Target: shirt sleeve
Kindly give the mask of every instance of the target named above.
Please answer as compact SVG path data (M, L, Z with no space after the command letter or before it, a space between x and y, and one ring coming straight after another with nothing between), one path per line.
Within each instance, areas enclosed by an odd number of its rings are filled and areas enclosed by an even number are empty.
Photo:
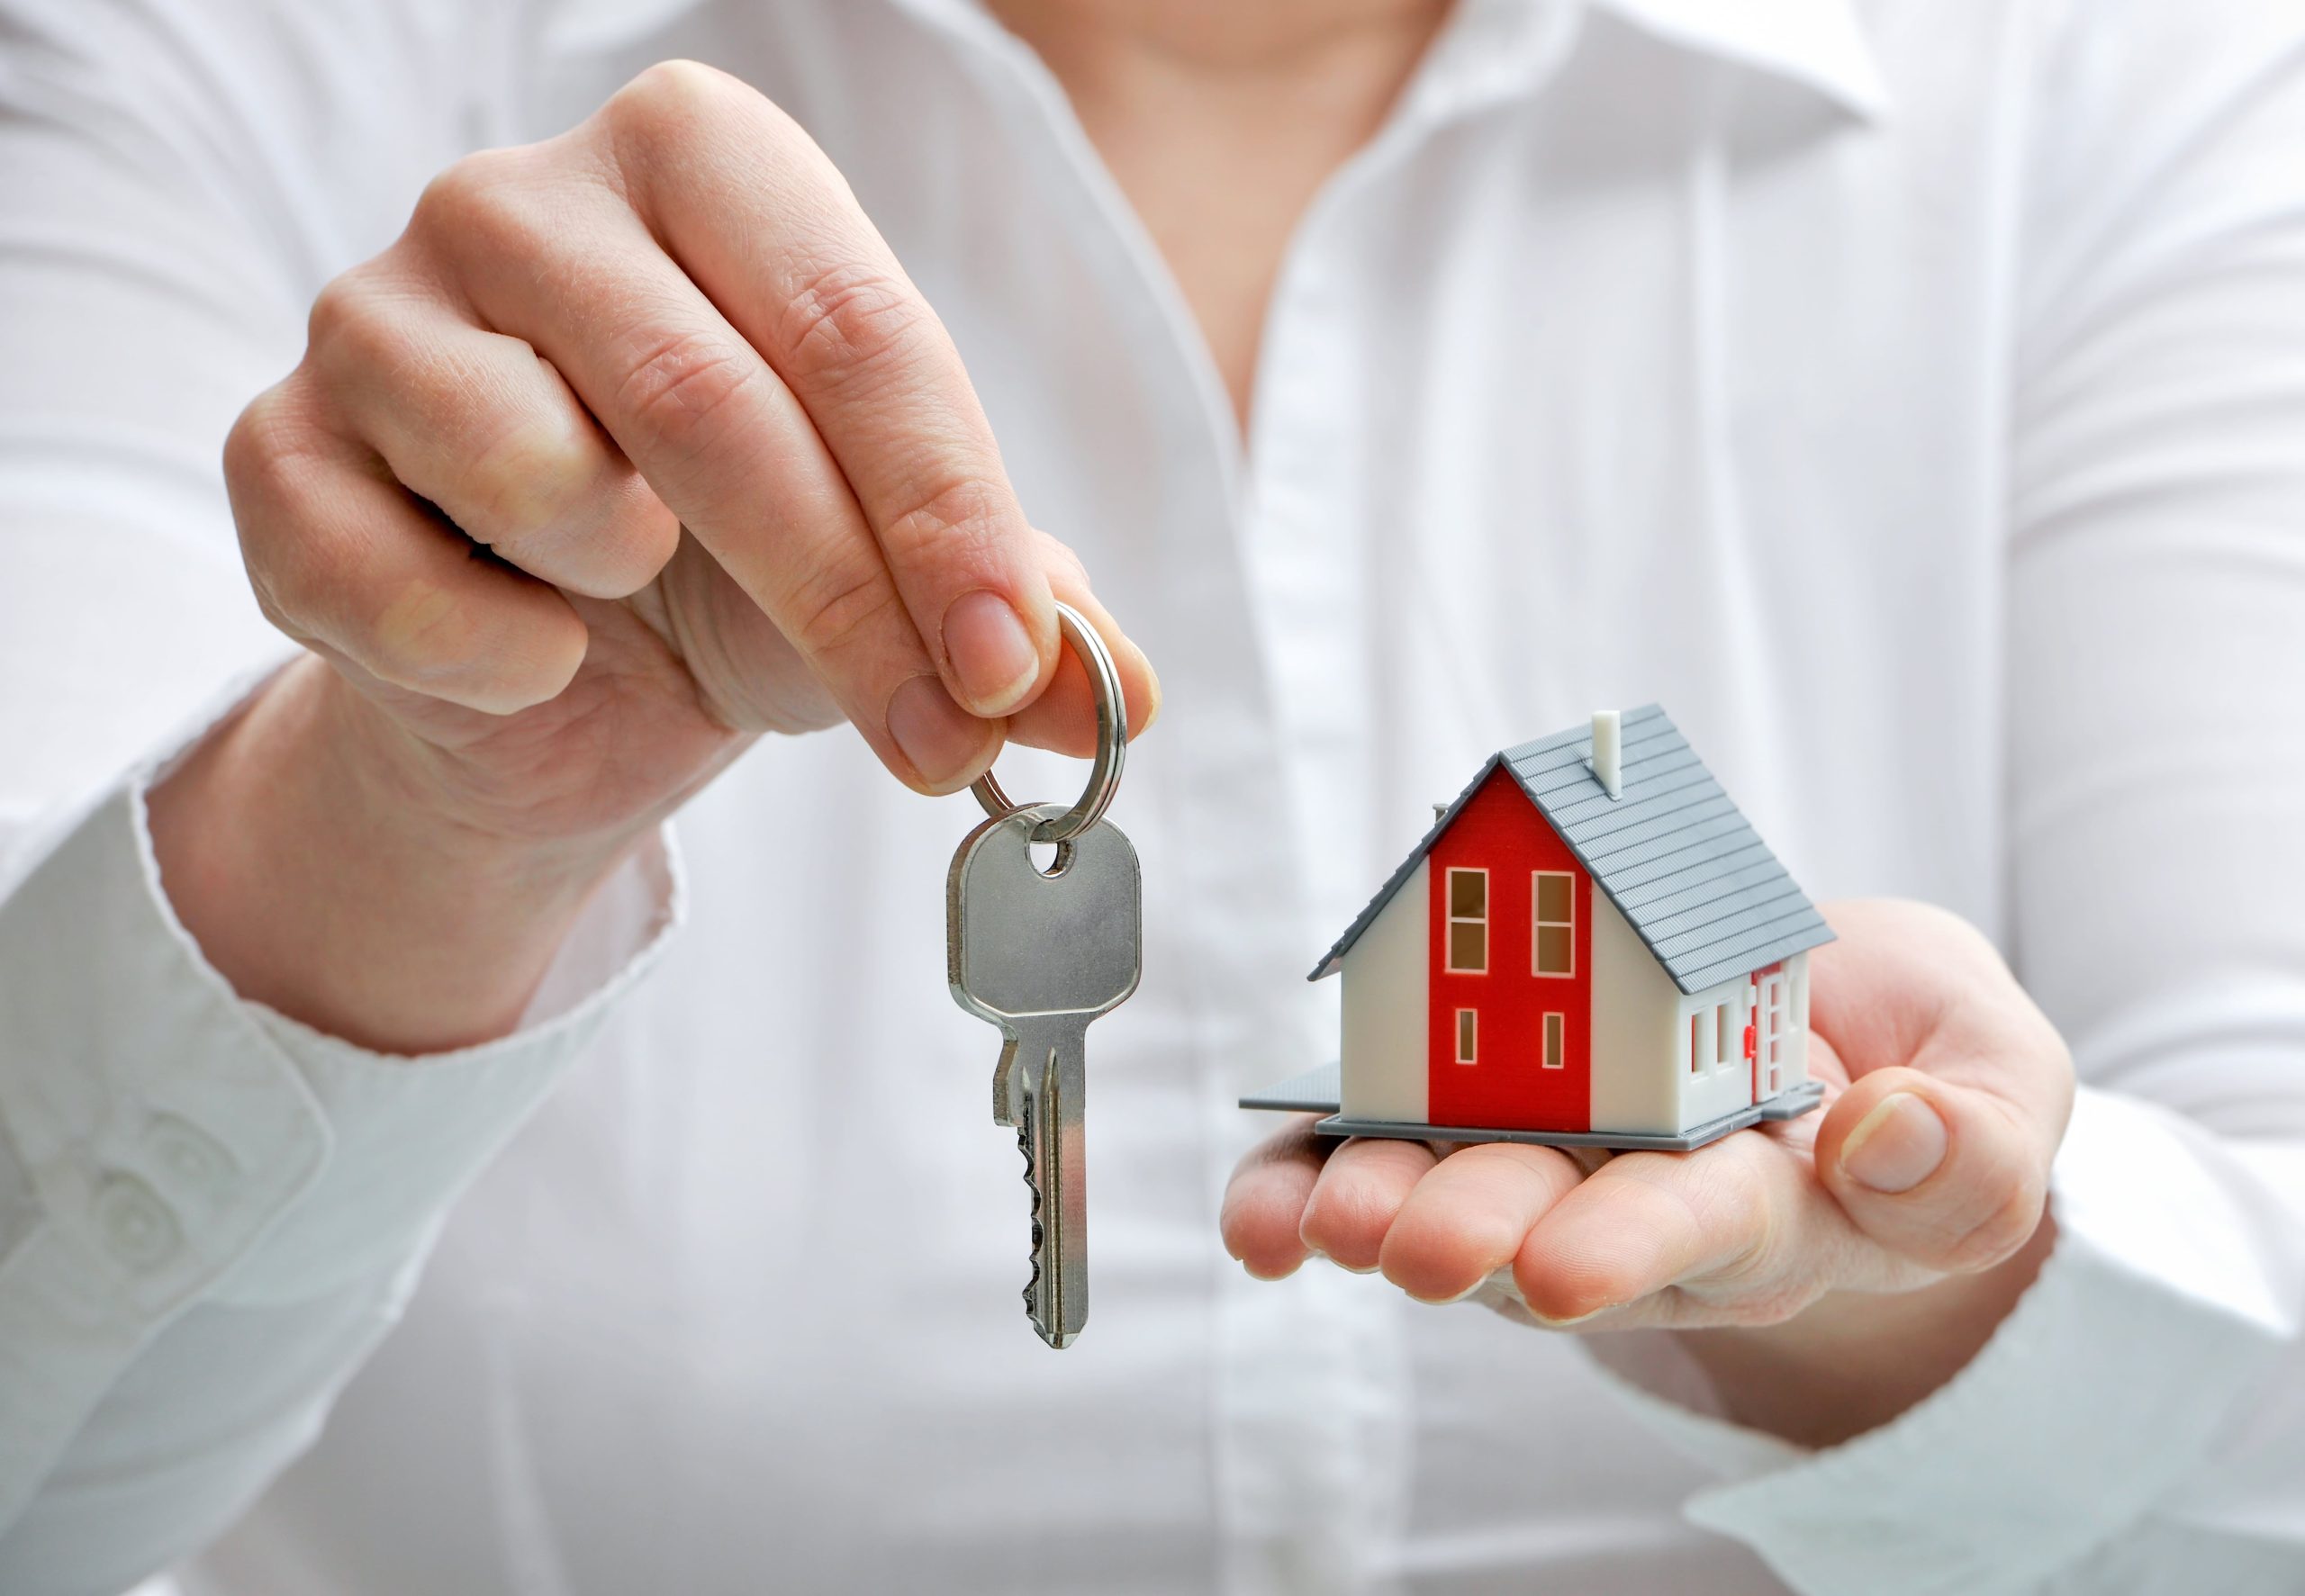
M2305 1548L2305 29L2293 6L2091 0L2039 41L2014 350L2007 694L2011 962L2071 1045L2084 1086L2051 1183L2060 1237L2037 1281L1966 1370L1894 1422L1813 1454L1725 1423L1656 1337L1594 1348L1623 1374L1632 1410L1722 1478L1687 1503L1690 1518L1747 1544L1807 1596L2295 1590Z
M559 1078L647 968L679 915L677 857L662 836L608 882L580 920L518 1031L497 1043L418 1059L375 1056L236 996L168 909L145 826L144 793L165 764L135 771L71 824L0 902L0 1585L13 1596L116 1591L193 1550L221 1528L314 1437L335 1393L394 1321L444 1212Z
M663 838L641 852L590 904L519 1032L493 1045L416 1061L373 1056L238 998L170 912L147 836L143 797L171 755L233 707L285 649L249 599L216 460L232 416L297 357L305 306L324 279L388 242L429 174L498 130L518 50L503 20L535 9L405 0L388 5L258 0L0 0L0 1589L14 1596L116 1593L213 1537L316 1434L332 1396L392 1324L444 1211L613 1011L678 917L677 867Z

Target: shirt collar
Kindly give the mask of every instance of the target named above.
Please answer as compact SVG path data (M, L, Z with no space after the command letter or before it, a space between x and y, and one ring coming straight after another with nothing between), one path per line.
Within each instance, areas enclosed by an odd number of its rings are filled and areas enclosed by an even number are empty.
M1596 8L1613 13L1656 38L1800 83L1860 117L1876 121L1888 112L1892 101L1855 0L1591 0Z
M1803 86L1868 122L1885 116L1891 103L1876 56L1858 12L1859 0L1583 0L1593 9L1606 11L1667 44L1711 55ZM1542 74L1548 54L1545 22L1562 6L1559 0L1457 0L1459 14L1437 50L1456 46L1491 94L1510 94ZM981 0L892 0L899 8L981 45L1022 50L984 9Z

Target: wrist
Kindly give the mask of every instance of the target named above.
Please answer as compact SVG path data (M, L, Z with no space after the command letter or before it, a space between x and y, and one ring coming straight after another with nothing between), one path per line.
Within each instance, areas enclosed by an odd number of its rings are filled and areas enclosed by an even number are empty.
M155 850L170 904L207 957L240 995L357 1045L396 1053L429 1053L510 1033L591 893L630 851L640 833L532 838L470 813L439 779L438 757L345 684L333 670L309 656L287 666L151 789L149 804Z

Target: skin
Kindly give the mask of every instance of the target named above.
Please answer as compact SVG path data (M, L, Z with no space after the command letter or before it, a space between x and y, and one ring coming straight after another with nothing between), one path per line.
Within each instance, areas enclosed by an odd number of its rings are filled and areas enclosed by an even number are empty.
M319 296L303 362L240 418L224 461L249 578L267 617L310 650L152 797L153 836L172 902L209 957L242 994L368 1047L415 1054L481 1041L511 1030L587 896L653 826L756 738L850 722L896 777L925 793L954 791L988 766L1008 735L1085 755L1095 725L1085 674L1059 645L1052 600L1062 597L1089 616L1114 652L1135 731L1159 700L1152 667L1096 600L1076 559L1026 520L954 346L827 161L791 120L736 78L689 62L652 68L565 136L463 159L429 185L401 239Z
M707 67L653 68L565 136L458 162L429 188L401 240L322 293L303 363L240 418L224 463L250 581L267 616L308 650L150 794L154 845L177 915L240 993L373 1050L429 1053L507 1034L587 898L651 829L755 740L849 722L897 779L925 793L962 788L1012 738L1085 754L1092 719L1085 678L1057 644L1052 598L1082 608L1116 653L1134 733L1158 710L1157 681L1063 546L1026 522L952 344L820 150L756 92ZM1225 1243L1256 1275L1284 1276L1316 1251L1433 1301L1481 1293L1533 1324L1666 1328L1711 1369L1733 1414L1797 1440L1829 1441L1893 1417L1967 1361L2020 1292L2050 1241L2041 1194L2072 1087L2063 1048L1980 937L1934 910L1850 904L1812 978L1817 1072L1840 1087L1827 1114L1688 1155L1575 1160L1539 1149L1316 1144L1297 1126L1243 1164L1223 1211ZM995 10L1047 60L1170 266L1245 429L1264 311L1289 237L1318 186L1378 128L1446 13L1438 0L996 0ZM1919 1121L1858 1133L1863 1116L1900 1093L1942 1115L1942 1165L1900 1192L1869 1191L1845 1168L1864 1141L1910 1174L1934 1145Z
M991 8L1040 55L1064 86L1087 133L1162 254L1200 329L1243 428L1248 429L1263 315L1289 239L1321 185L1377 132L1449 10L1448 0L996 0Z
M1480 1300L1533 1327L1585 1332L1656 1328L1674 1332L1711 1375L1731 1417L1807 1445L1832 1444L1892 1419L1965 1366L2031 1279L2053 1238L2046 1215L2047 1171L2072 1105L2073 1071L2061 1041L1983 937L1956 917L1918 903L1839 903L1827 911L1839 940L1812 954L1811 1070L1828 1091L1823 1112L1733 1134L1692 1153L1583 1154L1510 1143L1457 1146L1358 1139L1336 1145L1309 1134L1309 1115L1269 1139L1235 1170L1221 1211L1225 1246L1255 1276L1279 1279L1315 1256L1383 1276L1419 1302Z

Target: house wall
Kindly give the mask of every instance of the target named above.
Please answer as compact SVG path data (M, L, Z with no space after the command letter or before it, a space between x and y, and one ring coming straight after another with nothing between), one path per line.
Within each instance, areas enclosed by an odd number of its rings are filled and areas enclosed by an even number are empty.
M1673 1041L1682 994L1605 894L1593 893L1591 915L1594 979L1592 1011L1591 1126L1595 1131L1671 1134L1683 1129Z
M1428 1123L1428 937L1431 862L1422 862L1345 955L1341 974L1342 1016L1341 1109L1345 1117L1397 1123Z
M1785 960L1792 986L1790 1027L1785 1044L1785 1086L1788 1088L1809 1079L1808 1063L1809 1025L1809 953L1804 951Z
M1463 1128L1582 1132L1589 1128L1591 916L1597 896L1587 873L1509 772L1499 767L1462 807L1427 855L1429 1123ZM1478 970L1449 969L1447 881L1451 868L1481 871L1486 881L1486 960ZM1570 885L1571 953L1568 974L1540 975L1535 969L1535 875L1540 871L1566 876ZM1459 1012L1477 1015L1475 1059L1458 1061ZM1544 1064L1547 1015L1559 1015L1562 1041L1556 1065Z
M1679 1089L1678 1130L1686 1131L1747 1107L1753 1102L1753 1068L1744 1050L1744 1033L1753 1018L1754 987L1749 975L1677 1000L1672 1048L1674 1074ZM1721 1037L1721 1011L1727 1007L1728 1037Z
M1766 1079L1757 1080L1757 1062L1743 1052L1745 1028L1758 1023L1758 972L1679 1001L1672 1044L1681 1103L1679 1129L1686 1131L1731 1113L1768 1094ZM1786 1027L1780 1040L1779 1094L1808 1080L1808 954L1803 951L1783 961L1787 986ZM1720 1052L1718 1006L1725 1003L1730 1009L1730 1049Z

